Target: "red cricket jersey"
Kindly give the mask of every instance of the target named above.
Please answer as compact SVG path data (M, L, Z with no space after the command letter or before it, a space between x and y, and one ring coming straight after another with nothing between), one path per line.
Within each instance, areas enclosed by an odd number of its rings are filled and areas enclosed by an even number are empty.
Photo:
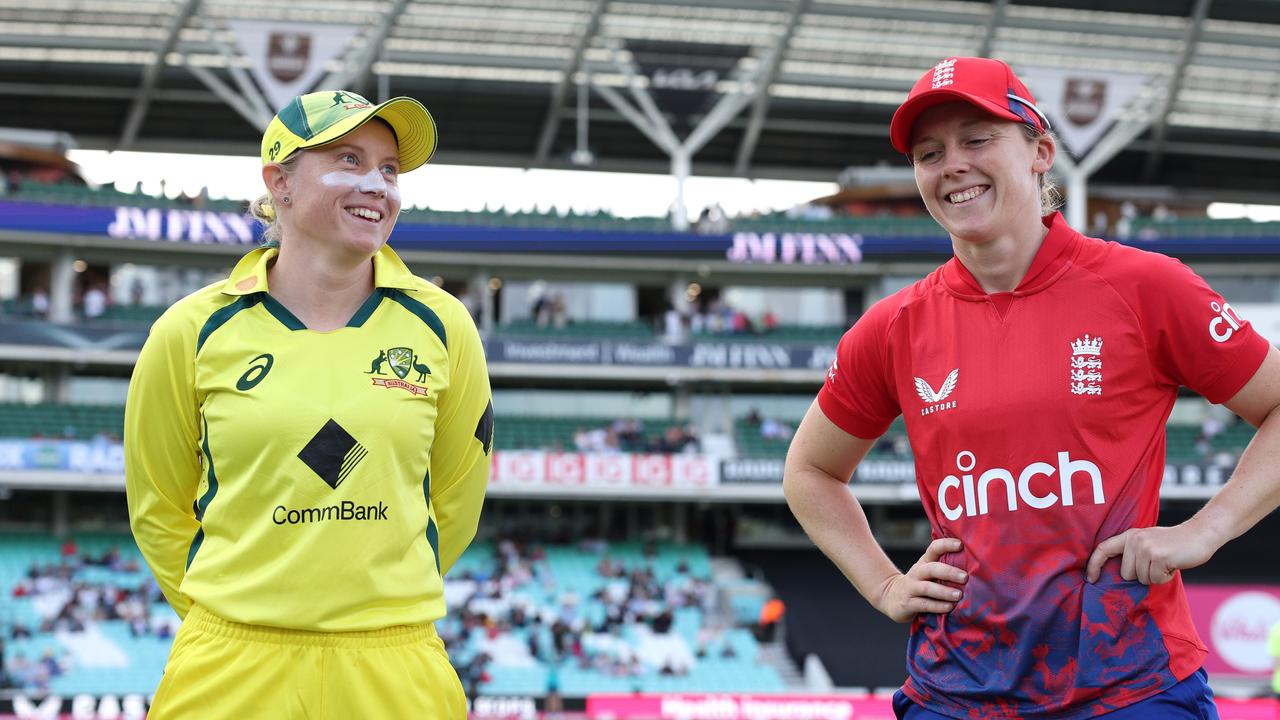
M1099 542L1130 528L1156 525L1165 459L1165 425L1181 384L1220 404L1231 397L1255 374L1269 344L1196 274L1172 258L1080 235L1056 213L1044 220L1049 231L1024 280L1014 292L988 295L955 257L919 282L877 303L845 334L818 400L826 417L852 435L876 439L902 413L913 450L918 488L935 537L959 537L965 548L943 560L969 572L964 598L949 615L918 615L910 632L906 694L923 706L954 717L1083 718L1124 706L1165 690L1200 667L1207 651L1195 632L1179 574L1170 583L1149 586L1120 579L1118 558L1110 561L1096 585L1085 582L1085 562Z

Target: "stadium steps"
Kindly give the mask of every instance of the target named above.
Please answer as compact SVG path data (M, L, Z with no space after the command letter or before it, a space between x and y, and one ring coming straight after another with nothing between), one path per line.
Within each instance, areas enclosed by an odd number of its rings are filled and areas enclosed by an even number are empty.
M802 671L798 668L789 655L779 633L777 642L761 643L758 658L761 665L773 667L788 692L804 692L808 690Z

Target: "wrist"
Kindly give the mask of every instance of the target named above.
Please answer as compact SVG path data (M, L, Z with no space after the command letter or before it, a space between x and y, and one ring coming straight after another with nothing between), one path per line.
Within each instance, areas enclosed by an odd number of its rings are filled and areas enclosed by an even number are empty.
M1234 527L1229 518L1223 513L1214 508L1205 507L1185 523L1204 543L1213 553L1235 537Z

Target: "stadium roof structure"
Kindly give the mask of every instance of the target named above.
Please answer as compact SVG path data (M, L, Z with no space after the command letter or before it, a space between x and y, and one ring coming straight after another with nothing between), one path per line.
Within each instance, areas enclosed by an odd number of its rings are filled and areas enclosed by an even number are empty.
M675 80L675 90L695 90L708 55L729 57L727 72L714 77L713 90L740 97L693 157L693 174L833 180L844 167L903 163L886 138L891 113L923 71L950 54L1002 57L1016 68L1033 65L1103 73L1138 73L1148 78L1139 127L1095 173L1090 186L1137 186L1190 198L1280 203L1280 0L587 0L297 0L286 3L198 0L0 0L0 92L7 109L0 125L71 132L82 147L254 154L270 107L249 74L251 61L241 50L233 27L325 23L354 28L338 55L324 67L320 87L346 87L374 98L409 94L427 103L440 128L442 163L578 168L589 156L596 170L667 172L673 166L653 125L655 112L681 135L712 110L691 102L678 113L645 101L643 89L661 90L644 61L664 52L687 59L690 70Z

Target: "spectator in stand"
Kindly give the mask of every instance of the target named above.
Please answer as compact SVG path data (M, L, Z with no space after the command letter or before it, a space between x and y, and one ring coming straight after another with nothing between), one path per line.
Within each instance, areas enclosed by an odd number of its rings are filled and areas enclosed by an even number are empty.
M776 315L770 310L766 310L761 319L761 328L763 333L770 333L779 327L779 322Z
M685 341L686 337L686 321L684 316L672 305L668 304L664 313L663 318L664 331L663 334L663 342L670 344L679 344Z
M762 439L787 441L791 439L793 431L789 426L771 417L765 417L760 424L760 431Z
M92 320L102 316L105 312L108 304L108 298L103 282L93 282L85 291L82 300L82 309L85 319Z
M48 317L50 309L50 299L45 289L41 286L37 286L32 293L30 303L32 313L36 318L44 319Z
M785 606L782 600L775 595L762 604L758 619L757 637L762 642L773 642L778 624L785 613Z

